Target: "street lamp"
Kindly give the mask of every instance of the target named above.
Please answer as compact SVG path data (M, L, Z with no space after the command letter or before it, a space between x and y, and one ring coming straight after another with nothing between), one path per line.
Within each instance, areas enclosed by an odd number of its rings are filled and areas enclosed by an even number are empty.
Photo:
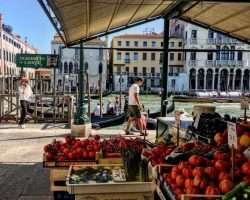
M84 65L84 58L83 43L81 43L80 46L80 64L79 79L78 77L79 83L79 98L78 102L77 111L75 118L75 124L79 125L83 125L89 122L89 119L87 115L87 110L86 105L87 101L85 99L85 87L84 76L86 71L86 67L89 65L86 63Z

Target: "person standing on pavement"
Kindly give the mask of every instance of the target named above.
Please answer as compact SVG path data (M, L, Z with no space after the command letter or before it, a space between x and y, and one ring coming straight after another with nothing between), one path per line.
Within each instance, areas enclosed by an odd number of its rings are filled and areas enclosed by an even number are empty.
M31 88L28 82L29 82L27 78L23 77L22 79L21 77L20 86L18 88L18 92L20 101L21 109L21 115L19 123L19 125L21 128L25 128L25 124L24 126L26 116L28 112L31 113L31 111L29 107L30 102L32 97L33 97L33 93Z
M127 126L125 130L125 134L130 134L130 129L134 121L138 122L141 118L141 113L142 105L141 105L139 97L140 87L141 86L143 85L144 81L142 78L139 77L135 79L134 83L130 86L129 90L128 109L128 121ZM143 132L143 125L142 127L141 123L138 123L140 131L140 136L144 135Z

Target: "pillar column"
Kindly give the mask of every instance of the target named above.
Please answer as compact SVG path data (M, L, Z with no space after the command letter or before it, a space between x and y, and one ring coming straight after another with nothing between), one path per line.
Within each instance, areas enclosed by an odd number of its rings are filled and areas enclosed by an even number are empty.
M230 84L230 77L231 79L230 71L228 72L227 81L227 91L228 91Z
M232 84L232 89L234 92L235 88L235 83L236 73L234 71L233 75Z
M195 90L199 89L198 88L198 77L199 73L197 69L195 79Z
M215 90L215 70L213 71L212 80L212 90Z
M166 114L166 106L164 102L166 99L167 101L168 93L168 62L169 44L169 19L166 17L164 17L164 44L163 61L163 67L162 84L162 90L161 107L161 112L162 116L165 116Z
M207 72L205 68L204 71L204 86L203 90L206 90L207 89L206 85L207 87L206 81L207 83L206 79L207 79L206 75L207 77Z
M220 80L221 70L219 70L218 75L218 81L217 86L217 90L220 91Z
M241 81L240 86L242 93L244 89L243 86L243 80L244 76L244 72L243 70L241 76Z

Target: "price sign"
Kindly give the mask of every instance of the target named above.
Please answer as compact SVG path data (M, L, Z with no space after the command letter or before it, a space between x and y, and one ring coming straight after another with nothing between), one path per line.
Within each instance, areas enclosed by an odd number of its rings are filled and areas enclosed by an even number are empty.
M233 146L236 150L238 145L237 140L236 125L235 123L229 122L227 123L228 133L228 144L231 148Z
M241 108L242 110L246 110L244 109L249 110L249 105L248 98L242 98L240 102Z
M193 126L197 129L199 124L200 116L201 115L197 114L195 120L194 125Z

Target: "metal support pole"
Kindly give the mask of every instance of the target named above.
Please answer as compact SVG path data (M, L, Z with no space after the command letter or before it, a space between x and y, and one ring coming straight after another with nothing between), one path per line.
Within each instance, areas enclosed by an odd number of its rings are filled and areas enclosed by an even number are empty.
M87 115L87 109L85 103L85 93L84 86L85 88L84 77L85 70L84 61L84 52L82 48L80 50L80 64L79 81L79 96L78 107L76 116L75 120L75 124L79 124L78 125L87 123L88 121L89 123L89 119ZM81 42L80 47L83 47L83 43L82 44Z
M169 20L166 16L164 19L164 45L163 62L163 67L162 84L162 90L161 107L161 112L162 116L165 116L166 114L166 106L168 106L164 104L165 100L167 100L168 94L168 62L169 44Z

